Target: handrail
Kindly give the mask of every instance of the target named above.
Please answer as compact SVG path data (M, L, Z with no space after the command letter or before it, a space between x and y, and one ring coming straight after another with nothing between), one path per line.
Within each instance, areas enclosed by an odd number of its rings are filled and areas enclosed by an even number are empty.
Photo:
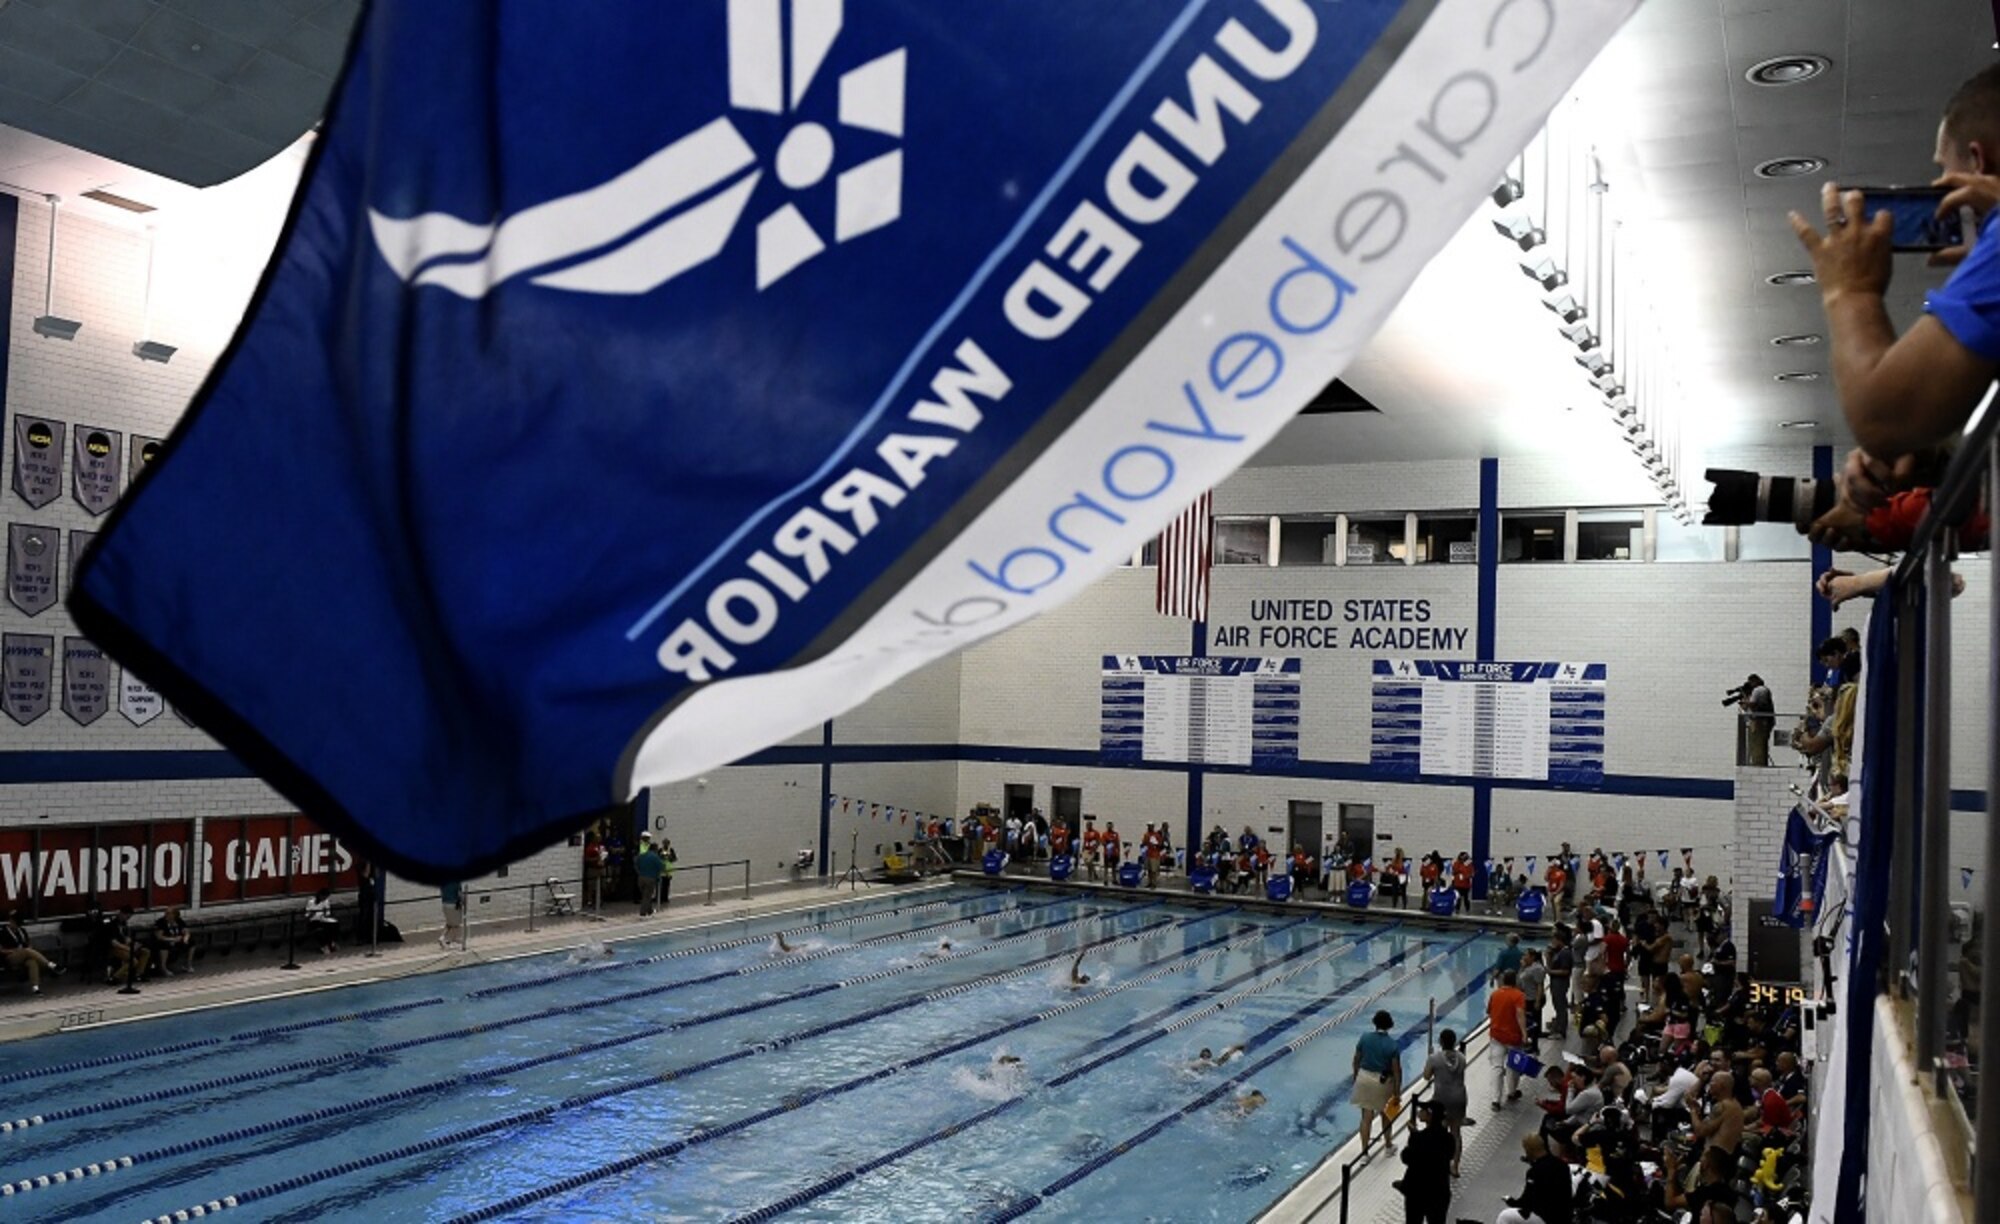
M1960 526L1970 515L1984 491L1982 486L1988 470L1988 454L2000 432L2000 407L1990 406L1965 432L1942 477L1934 488L1929 509L1920 521L1896 567L1894 577L1899 587L1915 578L1919 560L1945 528Z

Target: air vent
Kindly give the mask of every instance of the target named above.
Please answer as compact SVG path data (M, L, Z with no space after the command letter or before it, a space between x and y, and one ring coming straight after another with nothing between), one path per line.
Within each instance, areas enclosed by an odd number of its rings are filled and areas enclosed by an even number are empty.
M1754 173L1759 177L1769 179L1783 179L1807 176L1825 169L1827 162L1822 158L1810 156L1796 156L1772 159L1757 165Z
M1766 283L1775 286L1786 287L1793 286L1808 285L1816 283L1816 276L1810 271L1791 271L1776 274L1766 277Z
M1831 65L1826 58L1815 55L1801 54L1776 57L1762 61L1747 70L1745 78L1754 84L1775 87L1800 84L1822 75Z
M1777 336L1770 341L1772 345L1782 347L1798 347L1817 346L1823 342L1823 337L1817 333L1800 333Z
M1774 380L1781 382L1811 382L1819 380L1821 376L1817 371L1793 371L1774 374Z
M100 189L82 192L81 198L90 200L137 214L149 213L156 210L154 206Z

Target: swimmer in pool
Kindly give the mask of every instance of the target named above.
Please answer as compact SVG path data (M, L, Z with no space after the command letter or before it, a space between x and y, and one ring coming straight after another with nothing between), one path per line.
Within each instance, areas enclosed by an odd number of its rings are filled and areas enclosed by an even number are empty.
M1088 952L1088 947L1078 953L1071 967L1068 985L1074 989L1087 985L1091 980L1090 976L1081 973L1080 968L1083 960Z
M950 955L953 949L953 945L948 937L941 937L934 949L928 950L921 955L925 959L940 959Z
M1019 1056L1000 1052L992 1058L987 1066L976 1072L974 1078L983 1083L1012 1083L1025 1074L1025 1064Z
M1220 1055L1215 1055L1209 1047L1203 1047L1196 1058L1185 1066L1188 1070L1198 1072L1220 1067L1227 1064L1245 1053L1244 1045L1239 1044L1225 1048Z
M786 942L783 932L779 932L774 937L770 950L771 954L777 956L789 955L799 950Z
M1235 1118L1246 1118L1268 1103L1268 1098L1259 1090L1253 1088L1235 1098L1229 1108Z

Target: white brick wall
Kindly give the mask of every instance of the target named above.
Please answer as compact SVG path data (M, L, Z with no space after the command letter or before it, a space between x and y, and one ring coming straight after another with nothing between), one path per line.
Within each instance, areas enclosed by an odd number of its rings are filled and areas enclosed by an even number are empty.
M1703 876L1716 873L1726 889L1732 877L1730 853L1734 837L1732 807L1728 801L1611 795L1582 792L1511 790L1499 789L1493 796L1492 847L1495 858L1516 857L1516 872L1525 870L1525 855L1537 855L1537 877L1546 867L1547 856L1567 840L1579 856L1600 847L1609 855L1666 849L1672 853L1664 872L1655 853L1647 864L1648 884L1671 877L1672 869L1682 864L1681 848L1693 848L1695 869Z
M1464 461L1423 461L1330 466L1258 466L1241 469L1216 488L1213 512L1219 515L1354 513L1376 511L1474 510L1480 504L1478 463Z
M1749 903L1754 898L1769 899L1773 893L1788 820L1796 799L1787 788L1800 780L1796 772L1786 769L1743 767L1736 771L1734 839L1736 843L1737 886L1733 896L1732 920L1740 947L1747 948Z

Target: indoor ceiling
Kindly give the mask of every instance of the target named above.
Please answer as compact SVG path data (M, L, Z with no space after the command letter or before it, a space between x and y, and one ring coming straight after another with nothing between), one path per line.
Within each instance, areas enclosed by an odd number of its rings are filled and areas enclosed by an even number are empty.
M317 123L341 63L361 0L0 0L0 122L198 188L232 179L290 146Z
M1660 286L1674 361L1683 376L1690 435L1708 453L1802 441L1844 443L1824 346L1773 346L1774 337L1826 331L1818 294L1812 286L1769 286L1765 277L1810 266L1785 220L1789 208L1815 216L1822 181L1886 185L1928 183L1937 117L1956 83L1995 61L1995 15L1989 0L1648 0L1575 89L1621 215L1684 276ZM1380 417L1320 417L1295 421L1256 461L1271 464L1501 455L1531 450L1602 450L1629 464L1609 421L1532 285L1514 269L1518 253L1492 232L1493 207L1486 205L1427 271L1345 378L1382 411ZM1816 79L1782 88L1751 84L1745 72L1764 60L1794 53L1824 56L1831 68ZM1917 256L1899 256L1890 309L1901 326L1919 311L1924 291L1942 279ZM1754 168L1771 158L1822 157L1827 169L1786 181L1759 179ZM1818 373L1818 381L1777 382L1787 372ZM1780 422L1801 420L1818 428L1781 431Z
M1784 217L1790 207L1814 211L1820 181L1901 185L1928 181L1936 117L1954 84L1994 60L1995 16L1989 0L1648 0L1573 91L1619 213L1666 273L1652 284L1683 385L1685 428L1698 453L1843 438L1823 345L1782 349L1773 337L1825 331L1816 290L1768 285L1766 277L1807 265ZM0 125L0 186L64 197L64 207L131 225L135 214L81 197L95 188L160 208L162 219L215 184L297 145L322 110L360 0L0 0ZM1257 463L1322 463L1567 451L1586 461L1632 463L1533 285L1515 270L1517 252L1493 234L1486 205L1423 274L1380 334L1346 372L1346 383L1381 411L1309 415L1286 428ZM1751 84L1744 75L1754 64L1788 53L1823 56L1831 67L1816 79L1782 88ZM1938 275L1900 256L1892 312L1907 322ZM1824 158L1827 169L1785 182L1759 179L1754 168L1772 157ZM1789 372L1818 373L1818 381L1776 381ZM1813 421L1812 430L1780 430L1783 421Z

